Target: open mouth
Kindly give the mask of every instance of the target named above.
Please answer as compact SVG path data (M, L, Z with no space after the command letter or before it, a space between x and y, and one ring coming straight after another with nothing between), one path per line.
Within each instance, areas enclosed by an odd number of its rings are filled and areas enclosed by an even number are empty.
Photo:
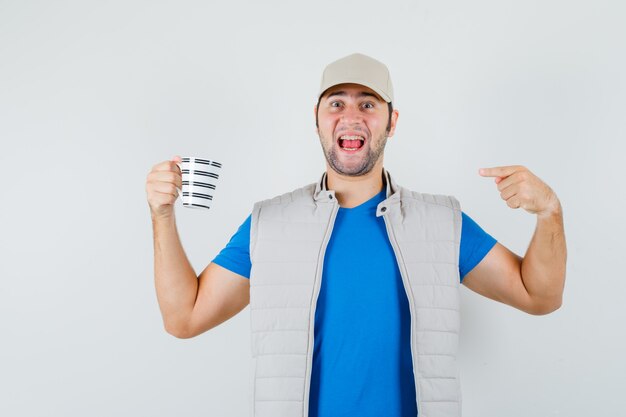
M341 149L346 151L351 152L357 151L364 146L365 140L364 136L356 135L343 135L338 138L338 144Z

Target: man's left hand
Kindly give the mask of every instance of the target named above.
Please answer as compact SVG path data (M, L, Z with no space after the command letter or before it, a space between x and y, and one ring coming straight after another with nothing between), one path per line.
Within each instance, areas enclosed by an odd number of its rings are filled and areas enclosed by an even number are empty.
M532 214L536 214L540 216L547 216L560 212L560 202L554 191L545 183L526 168L526 167L518 165L513 165L479 169L479 174L485 177L495 177L495 182L503 200L505 200L508 206L514 209L521 207Z

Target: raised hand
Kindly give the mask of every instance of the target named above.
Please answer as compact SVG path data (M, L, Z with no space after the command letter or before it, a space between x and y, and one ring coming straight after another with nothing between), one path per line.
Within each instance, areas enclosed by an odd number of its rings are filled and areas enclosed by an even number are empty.
M502 198L510 208L516 209L521 207L530 213L545 216L561 211L560 202L555 192L544 182L525 167L520 165L513 165L509 166L501 166L489 168L479 168L479 175L486 177L495 177L495 182Z

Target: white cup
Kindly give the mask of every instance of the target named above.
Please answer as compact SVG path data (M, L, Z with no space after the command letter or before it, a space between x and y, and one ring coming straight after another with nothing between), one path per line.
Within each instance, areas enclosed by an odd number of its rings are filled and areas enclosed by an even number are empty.
M222 164L212 160L194 157L182 157L182 162L176 164L181 168L182 178L182 202L184 207L202 209L209 209L213 201L217 185L222 169Z

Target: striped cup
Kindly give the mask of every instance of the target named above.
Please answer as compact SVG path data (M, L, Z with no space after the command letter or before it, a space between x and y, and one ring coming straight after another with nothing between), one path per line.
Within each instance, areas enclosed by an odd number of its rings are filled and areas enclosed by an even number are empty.
M184 207L192 208L209 209L214 196L216 187L223 164L211 160L193 157L182 157L182 161L176 164L180 167L182 175L182 202Z

